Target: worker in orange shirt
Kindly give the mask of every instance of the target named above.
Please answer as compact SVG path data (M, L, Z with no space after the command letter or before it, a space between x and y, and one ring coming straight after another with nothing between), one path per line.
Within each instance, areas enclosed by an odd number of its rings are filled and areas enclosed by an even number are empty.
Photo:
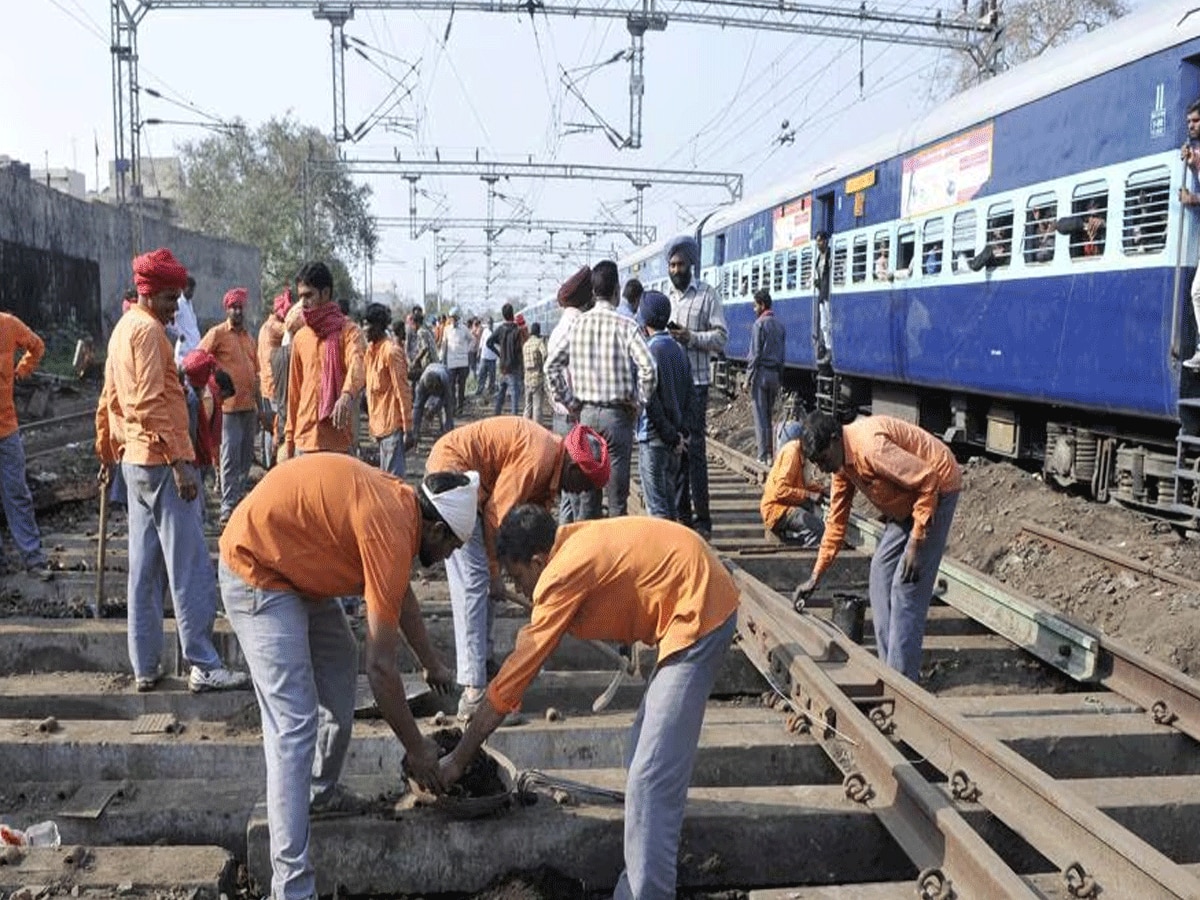
M501 562L533 606L530 623L519 632L513 653L506 659L456 749L441 760L443 785L452 786L506 713L519 708L523 694L566 633L576 637L657 646L658 657L634 721L626 757L627 777L624 836L624 867L614 893L616 900L672 900L676 895L677 854L687 792L708 697L735 633L739 592L723 565L694 531L670 520L642 517L585 521L557 528L554 518L542 507L522 506L509 513L500 529L496 547Z
M44 578L49 577L48 561L42 546L31 494L26 479L26 461L14 401L14 379L24 379L31 376L44 355L45 345L41 338L16 316L8 313L0 313L0 498L10 534L20 554L22 564L29 574ZM23 353L20 363L14 364L18 349Z
M813 412L805 419L804 451L823 472L832 473L830 506L819 553L810 578L797 589L802 596L812 592L843 546L855 491L860 490L884 515L887 524L872 559L869 582L873 626L879 658L914 681L919 677L922 645L928 608L962 484L961 470L947 445L919 427L886 415L861 417L844 426L827 413Z
M342 312L333 298L333 276L324 262L310 262L302 268L296 279L304 326L297 331L291 344L288 386L287 419L285 429L285 455L288 459L297 452L310 453L321 451L350 452L352 443L352 419L356 402L365 384L364 358L365 344L358 326Z
M227 320L211 328L200 341L200 348L209 351L217 361L219 368L230 376L234 384L235 394L224 401L220 451L221 525L227 523L234 508L246 493L249 473L254 457L255 430L261 415L259 395L259 364L255 343L245 328L245 309L248 293L245 288L233 288L226 293L223 300Z
M465 425L442 436L431 449L426 466L431 471L478 471L480 518L469 540L446 561L455 636L457 682L464 688L457 708L460 719L468 720L481 703L489 676L492 644L493 599L504 598L505 590L496 555L496 533L504 516L517 505L533 503L549 508L560 491L575 492L602 488L608 481L610 466L607 446L599 433L578 424L565 438L524 417L502 416Z
M272 465L275 457L276 430L278 409L276 400L277 388L274 365L281 350L284 333L284 320L292 305L290 289L286 289L274 298L271 314L260 327L257 340L257 350L260 402L266 420L262 433L262 457L264 470Z
M128 646L138 691L152 691L162 676L164 593L169 584L182 654L191 666L188 685L193 692L246 687L249 678L224 667L211 640L216 608L216 585L202 529L194 451L190 440L185 399L165 327L175 315L178 295L187 282L187 271L165 247L135 258L132 268L139 301L115 325L109 342L105 376L97 417L97 449L102 464L101 483L108 483L108 469L120 463L128 489Z
M379 466L381 470L402 477L406 474L405 453L406 438L413 419L412 389L408 377L407 362L403 347L389 339L388 329L391 323L390 309L382 304L374 303L369 305L366 314L368 347L365 358L365 370L369 429L378 442L380 458Z
M266 797L273 874L271 895L278 900L316 898L316 878L309 853L310 816L363 813L367 803L338 784L353 727L358 667L357 642L336 599L345 594L363 593L366 607L366 673L381 714L405 748L405 768L426 788L441 790L436 744L422 735L409 708L397 660L402 634L425 669L425 678L437 691L451 688L454 678L431 645L410 580L413 558L430 567L467 540L475 524L478 480L474 473L431 473L417 489L348 455L308 455L273 468L236 510L220 541L220 581L225 607L251 672L261 714L267 778Z
M803 426L799 421L788 421L779 429L778 451L766 481L760 503L760 512L765 526L778 537L806 548L816 547L820 542L824 527L818 505L824 490L822 483L806 480L805 461L802 442Z

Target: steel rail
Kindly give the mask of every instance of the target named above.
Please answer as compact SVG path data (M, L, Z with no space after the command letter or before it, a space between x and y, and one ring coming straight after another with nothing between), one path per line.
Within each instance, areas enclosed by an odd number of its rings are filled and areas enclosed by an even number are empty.
M22 435L26 435L59 425L77 422L81 419L90 419L95 417L95 409L89 409L66 415L48 419L30 421L19 426L19 430Z
M999 741L979 732L963 717L940 708L936 698L878 660L828 624L808 614L795 615L785 598L731 566L743 590L741 634L749 656L779 681L785 681L793 702L842 731L854 734L868 747L859 719L830 688L829 661L843 659L857 671L872 676L879 686L878 698L860 698L860 702L883 711L870 721L893 739L905 743L951 780L969 785L969 795L1060 868L1065 879L1088 879L1109 896L1148 898L1200 898L1200 880ZM864 753L862 777L849 784L853 799L889 798L889 816L903 812L888 766ZM998 877L957 831L943 849L943 870L960 879ZM841 650L824 661L803 658L802 646L826 641ZM934 812L934 822L940 826L944 817L936 807L918 806L924 816ZM927 825L924 831L925 852L938 846ZM983 892L969 896L1007 896L1007 892Z

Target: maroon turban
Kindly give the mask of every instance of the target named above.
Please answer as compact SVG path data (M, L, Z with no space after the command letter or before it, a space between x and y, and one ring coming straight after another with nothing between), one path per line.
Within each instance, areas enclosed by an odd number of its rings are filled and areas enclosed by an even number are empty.
M195 388L202 388L215 373L218 367L218 362L214 355L207 350L200 348L191 351L184 355L181 361L181 367L189 381Z
M283 292L275 297L273 303L273 312L281 321L285 319L287 314L291 307L293 302L290 288L285 288Z
M248 291L244 288L232 288L224 295L223 306L227 310L234 306L240 305L244 307L246 304L248 296Z
M135 288L140 296L150 296L166 290L183 291L187 284L188 273L186 269L167 248L160 248L149 253L136 257L132 263Z
M564 439L564 445L568 455L593 485L597 489L604 488L610 477L611 465L608 447L604 439L598 432L584 425L576 424Z
M560 306L585 307L592 297L591 269L587 266L583 266L562 285L557 294L557 301Z

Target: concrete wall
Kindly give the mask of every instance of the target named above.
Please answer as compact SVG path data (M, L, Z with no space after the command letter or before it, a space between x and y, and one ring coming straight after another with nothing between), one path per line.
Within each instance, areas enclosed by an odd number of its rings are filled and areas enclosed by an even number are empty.
M26 167L14 166L0 169L0 310L14 312L39 333L74 329L104 339L121 311L121 293L131 284L132 227L129 215L112 206L79 200L30 180ZM145 249L168 246L198 281L194 301L201 328L223 318L222 297L230 287L241 286L249 290L248 310L254 316L260 307L260 253L252 247L195 233L148 217L143 225Z

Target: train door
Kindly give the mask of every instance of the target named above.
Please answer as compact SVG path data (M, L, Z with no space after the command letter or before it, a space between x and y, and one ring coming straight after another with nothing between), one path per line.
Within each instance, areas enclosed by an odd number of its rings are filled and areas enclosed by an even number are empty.
M834 195L832 191L824 194L816 195L816 215L814 219L818 231L823 231L827 234L832 234L834 230Z

